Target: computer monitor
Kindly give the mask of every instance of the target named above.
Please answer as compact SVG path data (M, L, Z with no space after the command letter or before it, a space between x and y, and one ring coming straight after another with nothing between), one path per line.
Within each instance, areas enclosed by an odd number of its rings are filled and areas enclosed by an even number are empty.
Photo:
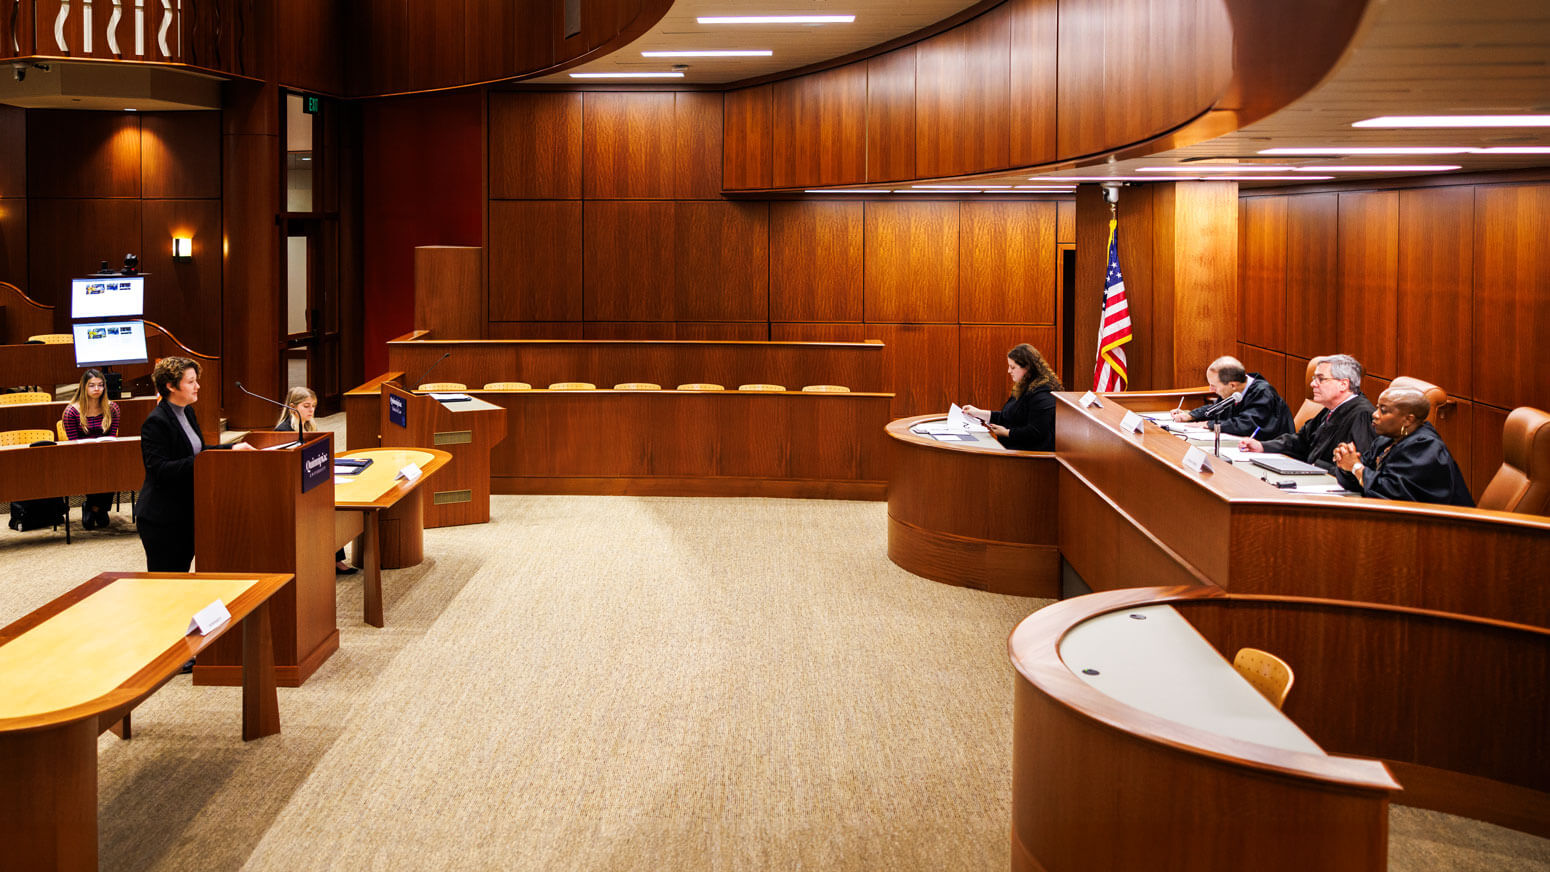
M144 276L109 276L73 279L71 291L71 319L139 317L144 315Z
M145 322L141 320L84 323L74 323L73 328L74 345L77 367L87 367L147 363L148 359Z

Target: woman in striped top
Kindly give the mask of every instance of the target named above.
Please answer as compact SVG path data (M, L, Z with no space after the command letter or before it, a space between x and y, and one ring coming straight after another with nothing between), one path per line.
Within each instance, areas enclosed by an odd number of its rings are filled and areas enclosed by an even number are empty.
M106 398L106 381L102 372L96 369L88 369L83 375L73 399L63 412L62 422L67 440L117 436L121 418L119 406ZM88 494L82 507L82 526L86 529L106 527L109 523L108 508L116 494L110 493Z

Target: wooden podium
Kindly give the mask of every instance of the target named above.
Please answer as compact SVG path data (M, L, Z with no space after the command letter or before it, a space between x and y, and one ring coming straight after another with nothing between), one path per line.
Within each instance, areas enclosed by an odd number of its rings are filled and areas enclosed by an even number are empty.
M506 409L476 398L444 404L432 398L410 392L392 384L383 384L380 425L382 447L433 448L448 452L452 459L441 471L433 484L428 504L424 507L424 525L429 528L489 522L491 451L507 434Z
M280 686L298 687L340 646L337 626L334 563L335 496L332 466L332 433L302 433L299 446L255 451L203 451L195 460L196 567L200 572L289 573L296 577L271 600L276 680ZM222 639L199 655L193 675L195 685L241 685L241 639ZM297 441L297 433L253 432L244 440L258 449ZM305 468L310 463L316 484L303 491Z

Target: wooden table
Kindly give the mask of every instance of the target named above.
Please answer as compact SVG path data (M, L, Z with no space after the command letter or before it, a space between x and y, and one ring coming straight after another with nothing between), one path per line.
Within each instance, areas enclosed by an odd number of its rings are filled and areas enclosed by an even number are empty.
M1061 580L1057 504L1058 464L1055 453L1006 450L987 433L968 434L973 441L944 442L918 431L922 425L946 420L938 414L893 420L886 428L890 449L888 489L888 556L895 564L912 573L941 582L1018 596L1059 597Z
M285 574L147 573L104 573L0 630L0 843L7 869L97 870L97 735L118 723L126 724L130 710L177 674L183 665L234 626L242 624L243 673L242 737L249 740L280 732L268 599L292 579ZM184 634L192 616L218 598L226 605L232 619L206 636Z
M8 446L0 449L0 500L15 501L108 492L138 491L143 485L145 474L139 436L57 443L49 447ZM68 511L66 517L66 535L69 542Z
M384 626L380 569L414 566L423 560L424 515L422 483L449 462L452 457L447 452L434 449L368 448L346 452L338 458L371 459L373 464L357 475L337 476L335 480L336 546L355 541L355 561L364 573L364 620L375 628ZM411 463L418 465L422 474L413 481L397 478L398 472Z

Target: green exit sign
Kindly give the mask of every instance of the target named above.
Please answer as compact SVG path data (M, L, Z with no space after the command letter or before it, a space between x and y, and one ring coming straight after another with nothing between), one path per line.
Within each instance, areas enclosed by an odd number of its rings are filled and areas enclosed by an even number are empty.
M316 96L304 96L304 110L305 114L312 115L318 114L321 108L321 99Z

